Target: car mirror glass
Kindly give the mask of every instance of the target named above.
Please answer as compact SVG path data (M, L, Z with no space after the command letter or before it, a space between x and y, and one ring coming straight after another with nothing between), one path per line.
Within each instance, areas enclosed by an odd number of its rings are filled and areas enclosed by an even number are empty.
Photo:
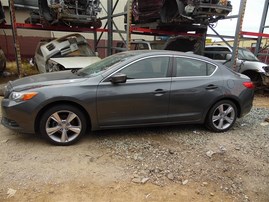
M126 83L127 78L128 77L124 74L119 73L114 75L110 78L110 81L114 84L122 83Z

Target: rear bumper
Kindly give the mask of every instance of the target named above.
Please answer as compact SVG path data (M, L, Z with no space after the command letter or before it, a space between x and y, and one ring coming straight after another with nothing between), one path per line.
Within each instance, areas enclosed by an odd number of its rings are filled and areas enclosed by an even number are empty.
M247 89L240 95L241 101L241 111L239 115L239 119L240 118L244 116L250 112L253 106L254 94L254 90L248 89Z

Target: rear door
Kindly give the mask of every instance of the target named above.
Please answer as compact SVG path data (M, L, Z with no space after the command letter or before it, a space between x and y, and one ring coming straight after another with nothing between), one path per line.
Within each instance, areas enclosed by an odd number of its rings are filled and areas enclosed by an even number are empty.
M208 63L202 60L194 59L186 57L174 57L174 77L172 78L171 93L169 113L169 120L172 122L183 122L198 121L202 120L203 115L208 109L212 104L216 98L222 94L222 87L223 83L222 78L221 71L218 71L218 67L214 64Z

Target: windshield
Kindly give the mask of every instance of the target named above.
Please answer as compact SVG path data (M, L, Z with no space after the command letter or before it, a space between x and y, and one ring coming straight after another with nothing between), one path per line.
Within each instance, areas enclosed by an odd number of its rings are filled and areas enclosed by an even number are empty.
M97 76L103 73L109 69L114 65L118 63L122 62L133 56L134 55L129 53L123 52L125 53L121 53L114 55L110 56L97 62L90 65L78 71L78 75L83 76L87 76L92 77Z
M238 59L242 60L253 61L259 61L257 57L250 51L246 49L239 49L238 52Z

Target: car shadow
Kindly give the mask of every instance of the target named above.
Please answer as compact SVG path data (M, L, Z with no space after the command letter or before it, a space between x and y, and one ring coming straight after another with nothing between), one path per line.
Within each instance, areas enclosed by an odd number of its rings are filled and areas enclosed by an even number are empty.
M104 130L89 132L86 135L83 139L87 141L91 141L108 139L127 138L136 138L138 137L145 138L157 136L164 136L164 137L168 134L171 136L189 135L190 134L197 133L197 134L210 132L202 125L176 125L172 126L166 126L144 127L137 128L119 129L112 129Z

